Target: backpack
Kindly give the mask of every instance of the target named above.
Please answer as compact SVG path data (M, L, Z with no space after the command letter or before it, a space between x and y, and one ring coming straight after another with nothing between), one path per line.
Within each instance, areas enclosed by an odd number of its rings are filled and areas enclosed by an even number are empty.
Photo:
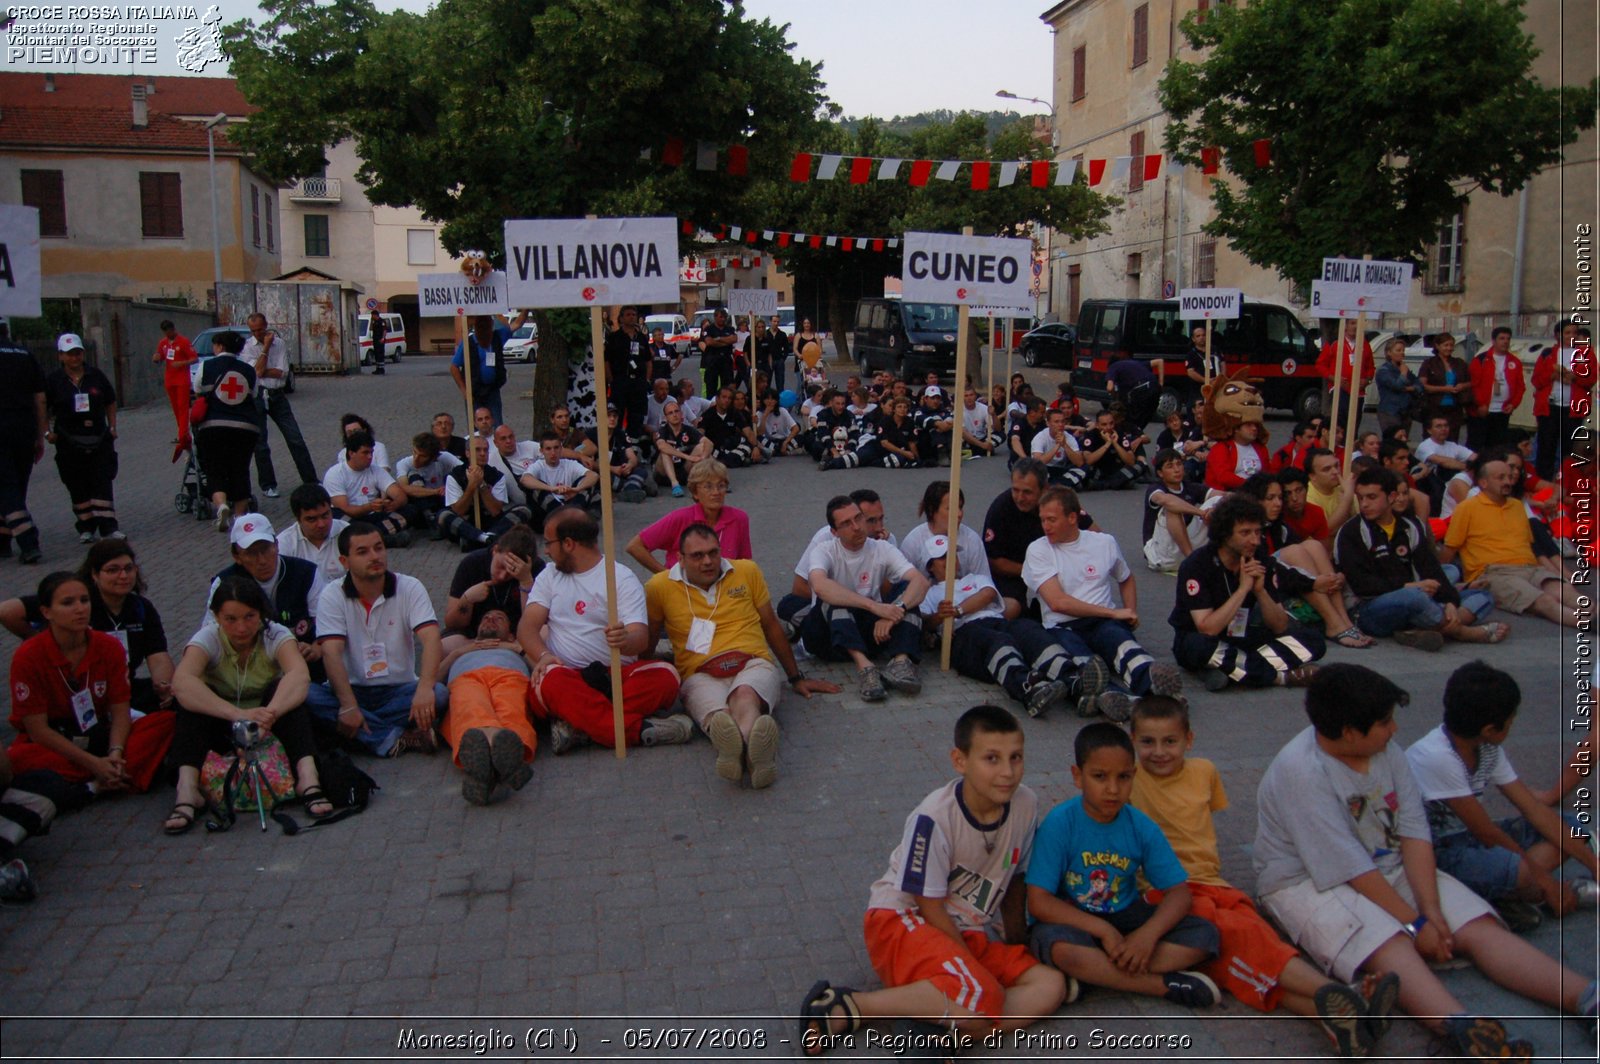
M381 789L378 784L352 761L348 753L341 749L335 748L316 756L319 780L325 796L335 807L330 815L303 825L287 812L279 808L272 812L272 819L277 822L285 835L294 835L311 828L330 825L358 814L366 809L372 793Z

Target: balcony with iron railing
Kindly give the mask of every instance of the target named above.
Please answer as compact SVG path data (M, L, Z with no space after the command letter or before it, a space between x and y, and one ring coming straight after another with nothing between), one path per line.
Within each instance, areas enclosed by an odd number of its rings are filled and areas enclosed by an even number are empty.
M337 203L341 201L341 180L337 178L317 177L308 177L297 182L290 192L290 201L320 203Z

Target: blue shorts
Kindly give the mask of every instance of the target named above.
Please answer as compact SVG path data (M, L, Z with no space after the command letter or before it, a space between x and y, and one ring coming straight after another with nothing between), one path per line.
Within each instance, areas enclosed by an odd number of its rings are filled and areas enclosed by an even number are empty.
M1052 947L1057 943L1100 948L1099 940L1087 932L1068 925L1038 922L1030 930L1030 948L1042 963L1055 966L1051 958ZM1215 925L1202 918L1187 914L1161 938L1161 942L1202 950L1210 958L1216 956L1220 944L1219 933ZM1156 911L1156 907L1137 897L1122 910L1108 914L1094 914L1105 920L1125 936L1141 928Z
M1490 901L1506 898L1515 892L1521 857L1509 850L1481 842L1468 831L1461 831L1440 837L1434 844L1437 868L1457 879L1478 895ZM1545 839L1525 818L1517 817L1498 821L1496 825L1525 850ZM1569 828L1580 829L1579 823L1571 813L1561 813L1563 820Z

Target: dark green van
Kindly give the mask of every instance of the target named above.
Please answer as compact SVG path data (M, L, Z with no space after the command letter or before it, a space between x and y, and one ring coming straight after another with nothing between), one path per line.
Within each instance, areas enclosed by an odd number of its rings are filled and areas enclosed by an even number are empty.
M903 379L919 379L931 368L943 378L953 378L955 363L959 309L956 305L906 302L896 298L868 297L858 302L850 343L857 363L865 375L879 369L888 369Z

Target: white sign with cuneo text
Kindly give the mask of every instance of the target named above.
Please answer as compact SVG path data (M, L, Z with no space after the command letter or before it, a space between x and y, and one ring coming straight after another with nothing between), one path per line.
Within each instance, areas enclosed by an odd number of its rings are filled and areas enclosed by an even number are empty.
M0 315L31 318L41 316L41 287L39 213L38 208L12 205L0 205Z
M619 304L676 304L679 298L678 222L671 217L542 220L508 220L505 224L506 265L511 299L520 307L577 307Z
M968 306L1025 307L1031 304L1032 241L1024 238L983 237L931 233L907 232L903 241L902 294L905 301L964 304Z

